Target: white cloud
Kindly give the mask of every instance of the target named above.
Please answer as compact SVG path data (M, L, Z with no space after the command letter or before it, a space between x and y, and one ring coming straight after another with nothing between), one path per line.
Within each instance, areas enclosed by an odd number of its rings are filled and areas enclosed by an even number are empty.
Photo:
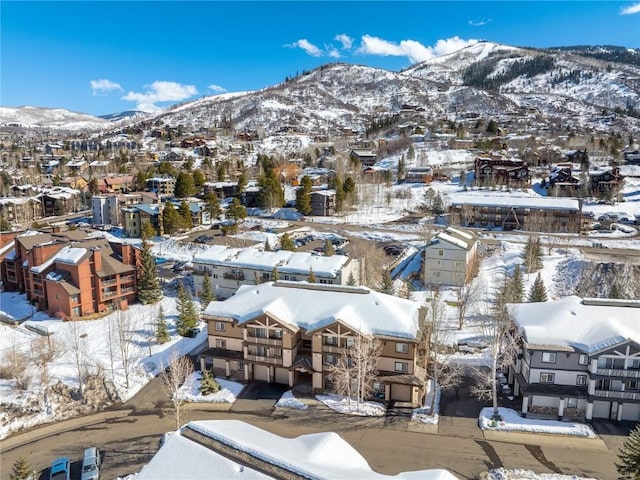
M349 49L352 47L353 43L353 39L346 34L342 33L344 34L339 34L334 37L334 39L342 44L342 48L345 49Z
M640 13L640 3L636 3L627 7L621 8L620 13L622 15L628 15Z
M406 57L413 63L421 62L426 60L453 52L472 44L477 43L475 39L463 40L456 36L451 38L438 40L433 47L427 47L414 40L402 40L399 44L368 35L363 35L361 41L361 45L356 52L363 54L387 56L395 56Z
M147 91L143 93L130 92L121 98L125 100L137 102L137 109L145 111L155 111L161 109L154 103L161 102L173 101L175 102L184 100L198 93L196 87L192 85L184 85L176 82L164 81L156 81L151 84L143 86Z
M326 55L332 58L337 58L335 59L341 58L341 56L338 50L332 46L330 44L329 46L325 46L325 49Z
M469 25L478 27L486 25L490 23L491 23L492 20L490 19L480 19L478 20L469 20Z
M312 56L318 57L324 55L321 49L315 45L311 43L306 39L301 39L291 44L285 45L286 47L295 48L300 48L308 54Z
M92 93L94 96L101 95L106 95L110 91L114 90L123 91L123 89L120 84L111 81L107 79L100 79L98 80L91 80L90 85L91 83Z
M227 92L227 89L221 86L213 84L212 84L207 87L207 88L215 93L223 93Z

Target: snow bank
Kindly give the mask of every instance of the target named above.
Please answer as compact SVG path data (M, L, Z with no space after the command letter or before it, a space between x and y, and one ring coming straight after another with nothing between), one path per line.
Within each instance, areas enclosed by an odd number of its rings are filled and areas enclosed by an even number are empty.
M307 410L308 406L293 396L293 392L290 390L284 393L275 405L275 407L282 408L287 408L301 410Z
M586 424L541 419L523 418L514 410L502 407L499 407L499 414L503 420L496 422L492 421L493 412L493 408L489 407L484 407L481 412L479 418L480 427L484 430L492 430L514 432L525 432L573 436L591 438L596 438L594 431Z
M202 376L201 372L193 372L185 381L178 393L185 401L192 402L227 403L232 403L236 401L237 397L245 386L243 384L218 377L214 378L220 386L220 390L214 394L204 395L200 394L200 388Z
M330 395L316 395L316 399L324 404L331 409L339 413L358 416L369 416L380 417L386 415L386 408L382 403L368 401L364 402L360 402L359 410L356 409L358 408L356 399L332 394Z

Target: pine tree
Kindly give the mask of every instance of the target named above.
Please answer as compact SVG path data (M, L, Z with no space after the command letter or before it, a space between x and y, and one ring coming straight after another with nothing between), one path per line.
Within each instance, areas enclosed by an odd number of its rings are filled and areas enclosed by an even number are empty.
M399 182L404 180L405 178L405 158L404 153L398 162L397 171L397 177Z
M205 272L202 285L202 289L199 293L200 304L202 313L206 309L210 302L215 301L215 295L213 287L209 274Z
M184 228L189 229L193 227L193 222L190 207L188 203L184 200L183 200L178 210L178 212L181 218L181 223Z
M343 183L340 178L336 176L334 183L334 188L336 193L335 202L335 207L337 213L342 212L344 205L345 197L345 193Z
M194 180L193 176L186 172L180 172L176 180L174 190L174 195L178 198L183 198L191 196L195 194L197 190L196 189Z
M167 324L162 305L159 306L156 322L156 340L159 344L163 344L169 341L170 337Z
M609 293L608 298L615 299L619 299L623 298L621 289L617 282L614 282L611 287Z
M296 208L301 214L306 215L310 214L312 210L311 202L312 182L311 178L306 175L301 178L301 185L296 191Z
M309 274L308 282L311 283L317 283L317 279L313 270L313 267L310 267Z
M209 370L203 370L202 373L202 377L200 385L200 393L203 395L208 395L216 393L220 390L220 385L215 379L212 374Z
M11 231L12 227L11 228L11 223L2 216L0 216L0 231L4 232L5 231Z
M178 295L177 303L178 319L176 324L178 332L181 336L185 336L189 331L197 325L198 315L193 301L190 294L186 290L184 285L181 281L178 286L177 297Z
M382 273L382 275L378 290L379 292L384 293L390 295L396 295L395 289L391 275L390 269L385 269Z
M231 204L227 209L226 214L226 218L230 219L237 223L240 221L245 219L247 215L246 209L240 202L239 198L234 198Z
M432 213L436 216L439 216L445 213L444 203L441 195L440 192L437 192L433 200L433 202L431 208Z
M349 205L357 204L357 197L356 186L355 182L351 176L345 178L343 185L343 188L345 200Z
M272 248L269 242L268 237L265 241L264 250L266 252L268 252L272 251Z
M325 240L324 256L329 257L333 255L335 255L335 249L333 246L332 242L328 239Z
M162 297L162 292L157 275L156 265L151 253L151 249L148 242L142 241L141 263L138 269L137 280L137 295L138 299L143 305L157 303Z
M156 233L149 221L144 221L142 222L141 233L141 239L144 240L148 240L148 239L153 237Z
M620 476L620 480L640 480L640 424L639 422L630 433L618 453L618 462L616 462L616 468Z
M531 303L532 302L545 302L548 300L547 295L546 288L539 272L529 292L527 301Z
M514 271L511 283L511 294L510 303L522 303L524 296L524 282L520 266L521 265L517 264Z
M14 463L12 468L12 472L10 476L10 480L31 480L35 478L34 472L31 469L27 461L24 457L19 457Z
M210 217L210 223L212 224L214 218L219 219L222 213L222 210L219 201L218 197L213 193L209 193L204 197L205 205L205 209L208 213Z
M273 282L277 282L279 279L279 273L277 269L277 267L273 267L271 274L271 279Z
M351 271L347 280L347 285L350 286L356 286L356 280L354 275Z
M281 248L282 250L295 251L296 249L295 245L293 241L286 231L282 236L280 240Z
M164 232L170 235L176 232L182 228L182 220L180 215L171 202L167 201L163 210L163 217L162 215Z

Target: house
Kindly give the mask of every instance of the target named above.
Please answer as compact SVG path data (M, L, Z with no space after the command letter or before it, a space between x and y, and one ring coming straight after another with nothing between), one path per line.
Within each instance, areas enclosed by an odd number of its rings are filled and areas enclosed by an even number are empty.
M86 191L88 186L88 182L81 176L74 176L72 177L65 177L60 180L59 186L81 191Z
M570 198L533 197L474 194L458 194L450 200L450 209L452 221L466 227L499 228L506 230L551 231L561 233L576 233L580 232L582 203L580 199Z
M0 216L14 225L17 224L29 224L38 219L42 218L43 214L42 205L41 201L35 197L9 197L5 198L0 198Z
M336 212L336 194L335 190L321 190L317 191L312 191L311 196L311 210L310 215L315 216L333 216Z
M86 171L88 167L88 163L86 161L83 157L75 158L75 157L70 160L72 161L67 162L65 166L69 169L72 175L78 175Z
M580 188L582 184L581 180L573 175L572 164L559 164L552 166L549 176L549 184L551 188L555 188L559 196L567 195L574 196Z
M149 190L157 193L159 197L171 197L174 195L175 183L175 179L168 175L158 175L151 178L147 179L146 184Z
M212 193L216 194L220 200L222 200L229 197L233 197L237 195L237 182L205 182L203 186L203 191L204 195Z
M425 393L425 372L418 360L419 329L424 319L425 309L416 302L376 292L367 288L280 281L240 287L234 296L222 302L216 301L209 303L203 315L208 324L208 340L210 349L200 361L205 368L208 362L217 370L228 375L243 375L245 380L259 380L284 384L291 386L309 384L314 392L333 390L333 380L329 372L330 366L336 364L341 356L346 355L358 335L380 340L381 350L376 360L377 377L372 386L375 397L388 401L408 402L414 405L422 405Z
M126 193L131 191L134 181L134 175L108 175L110 176L104 177L104 181L106 184L109 192L118 193Z
M80 207L80 191L67 187L58 186L58 187L45 188L42 190L41 197L44 215L46 217L63 215L79 211Z
M565 151L562 156L564 161L567 162L576 163L581 165L588 166L589 164L589 157L586 148L582 150L578 149Z
M428 166L423 166L421 167L413 167L407 168L405 176L405 183L419 183L430 184L433 178L433 171L432 167Z
M377 154L373 150L367 149L352 149L349 156L350 160L354 162L356 161L360 163L364 167L368 167L372 166L376 163L377 159Z
M163 235L163 226L162 215L164 206L160 204L146 204L143 203L139 204L126 206L121 209L123 232L126 237L133 238L141 238L142 226L147 221L154 230L157 236Z
M606 195L609 194L616 195L619 191L622 185L622 175L620 175L618 167L614 165L611 166L599 167L588 171L590 191L594 194Z
M523 160L517 159L511 159L500 157L487 157L484 156L475 158L475 180L477 184L481 186L490 185L525 185L529 183L529 172L527 164Z
M133 246L126 244L115 244L101 238L91 238L86 231L77 230L64 232L56 231L51 233L29 232L15 237L12 248L3 247L0 254L0 277L6 290L24 292L29 300L39 309L64 318L78 318L115 309L124 309L136 299L136 255L132 252Z
M424 285L448 285L461 286L471 280L477 267L477 249L479 242L478 237L469 231L459 228L449 227L444 231L439 233L424 247Z
M640 421L640 300L593 299L571 296L548 302L519 304L508 307L515 327L520 334L520 350L509 371L508 381L513 387L513 394L522 397L522 414L535 413L553 414L561 419L566 416L584 418L588 421L597 418L617 420Z
M624 159L627 164L634 165L640 165L640 151L636 150L632 151L626 151L623 153Z
M275 252L261 251L254 248L238 249L216 245L193 257L193 272L196 291L201 291L204 274L211 275L211 280L215 290L216 298L227 298L235 294L241 285L253 285L272 280L275 269L279 279L294 281L308 281L312 270L318 284L345 285L351 280L353 284L358 280L360 263L356 260L342 255L334 255L329 257L313 255L308 252L294 252L283 250Z

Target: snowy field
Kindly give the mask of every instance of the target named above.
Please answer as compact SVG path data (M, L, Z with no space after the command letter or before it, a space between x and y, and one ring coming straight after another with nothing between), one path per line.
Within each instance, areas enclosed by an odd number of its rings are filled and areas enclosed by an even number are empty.
M339 413L344 414L360 416L367 416L380 417L386 415L386 407L382 404L378 402L368 401L362 402L358 405L356 400L353 398L330 394L331 395L316 395L316 399L321 402L329 408Z
M543 419L527 418L523 418L516 411L507 408L499 407L499 414L502 420L496 421L492 420L493 412L493 408L487 407L482 409L479 416L479 424L483 430L491 430L509 432L522 432L572 436L590 438L597 438L595 433L587 424Z
M220 385L220 390L214 394L204 395L200 394L200 388L202 376L201 372L193 372L186 380L177 393L179 397L188 402L228 403L232 403L236 401L237 397L243 389L245 385L219 377L215 377L216 382Z

